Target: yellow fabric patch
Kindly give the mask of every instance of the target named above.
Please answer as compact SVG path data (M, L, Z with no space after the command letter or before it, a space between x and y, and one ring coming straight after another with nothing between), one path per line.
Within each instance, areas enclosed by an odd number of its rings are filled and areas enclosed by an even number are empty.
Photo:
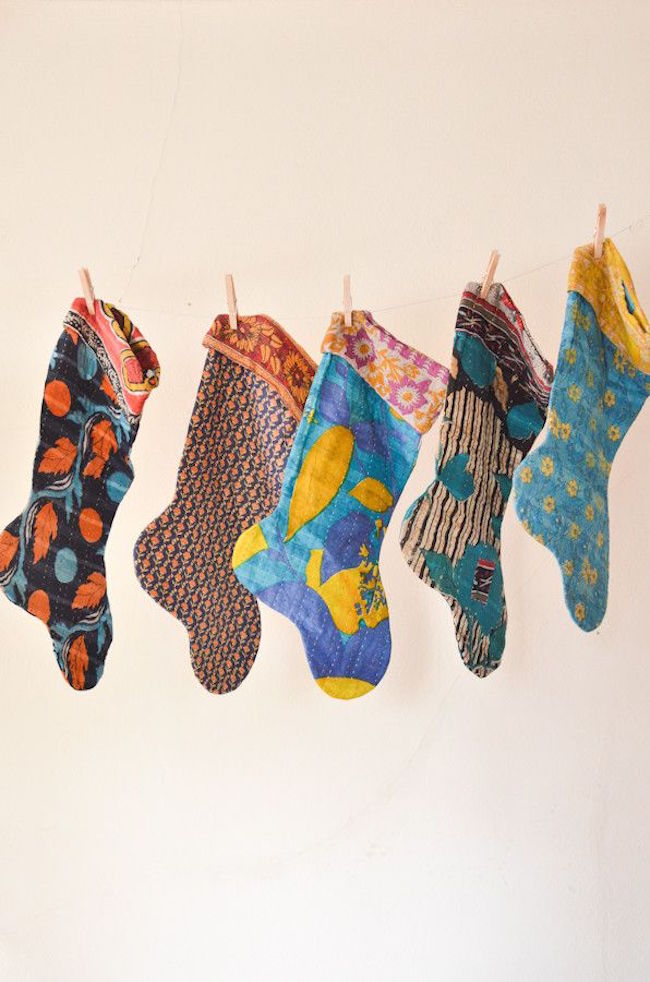
M368 571L367 564L363 562L357 567L344 569L334 574L325 582L321 582L321 572L323 557L323 549L312 550L306 569L306 584L317 592L326 605L337 629L342 632L349 635L355 634L359 629L359 625L362 620L372 629L388 617L388 610L385 600L367 610L362 592L365 580L365 575Z
M324 677L316 680L321 689L330 696L334 698L345 699L353 699L364 695L371 691L375 686L368 682L360 679L341 677Z
M646 373L650 373L650 326L646 316L640 305L631 276L623 259L611 239L604 239L602 259L596 260L593 253L593 244L585 245L575 250L568 280L568 290L580 293L592 307L603 333L610 339L617 349L625 354L634 367ZM630 311L626 297L626 290L634 310Z
M232 567L235 569L251 558L251 557L268 548L268 544L259 525L254 525L240 535L235 545L232 556Z
M327 430L316 441L306 454L296 481L289 507L287 532L284 541L289 541L303 526L323 511L336 495L347 474L354 447L354 435L347 427L336 425Z
M348 493L366 507L371 510L378 512L383 512L393 505L393 497L390 491L383 483L372 477L367 477L360 482Z

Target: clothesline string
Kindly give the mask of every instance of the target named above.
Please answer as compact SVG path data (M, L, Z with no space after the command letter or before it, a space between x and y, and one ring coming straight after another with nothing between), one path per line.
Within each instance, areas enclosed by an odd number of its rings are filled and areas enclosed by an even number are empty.
M426 298L380 307L369 306L374 313L384 313L456 299L459 295L459 290ZM508 284L570 260L573 252L571 251L546 262L519 272L499 281ZM158 309L146 308L128 304L129 309L135 312L168 316L183 317L205 322L213 317L213 312L206 317L192 311L163 311ZM650 218L650 212L636 220L610 233L608 237L613 239L642 227ZM322 320L320 315L302 315L289 317L285 314L281 318L285 323Z

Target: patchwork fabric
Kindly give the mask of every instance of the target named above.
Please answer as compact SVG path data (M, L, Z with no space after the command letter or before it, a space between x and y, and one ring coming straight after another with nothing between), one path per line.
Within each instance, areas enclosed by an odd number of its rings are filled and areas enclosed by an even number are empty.
M159 604L183 623L189 635L192 667L200 683L212 693L226 693L236 688L250 672L259 647L261 630L258 603L234 576L230 562L233 546L242 529L267 515L278 502L282 477L293 438L315 370L315 364L277 323L265 316L239 317L236 331L231 330L227 314L216 318L203 343L208 350L180 465L174 498L168 508L147 526L138 539L134 549L135 571L144 590Z
M366 382L402 417L421 434L428 431L441 410L449 371L429 357L397 339L374 321L370 313L362 311L352 317L352 327L346 327L342 314L335 314L321 346L323 352L330 352L344 358Z
M9 599L43 621L51 635L59 668L74 689L91 689L100 679L112 637L112 621L107 595L104 555L107 539L116 509L131 484L134 474L129 454L135 440L145 400L159 381L159 365L153 350L125 314L103 301L96 301L94 317L88 314L84 299L75 300L64 321L64 329L54 349L47 375L31 492L27 507L0 535L0 585Z
M551 394L549 424L544 441L522 463L515 474L516 512L528 532L554 552L562 571L565 600L573 620L586 631L593 630L603 621L607 602L609 554L608 478L618 448L650 392L650 338L647 319L639 304L629 271L613 243L606 239L601 260L594 259L592 246L584 246L575 251L569 278L569 291L555 383Z
M238 579L261 600L291 619L300 628L311 670L322 690L336 698L353 698L367 693L380 681L388 665L391 647L387 605L378 565L381 544L396 503L415 462L422 432L429 428L442 403L448 373L445 368L391 336L367 312L354 311L351 328L345 326L342 314L335 314L323 344L323 354L286 467L279 504L269 517L245 531L235 545L232 562Z
M457 319L451 368L434 481L408 510L401 531L401 546L408 564L423 581L440 590L451 608L461 657L468 668L479 677L485 677L499 665L505 644L507 615L500 556L502 522L515 468L530 448L545 419L553 371L537 349L516 306L501 283L492 285L486 299L480 298L480 284L470 283L463 294Z

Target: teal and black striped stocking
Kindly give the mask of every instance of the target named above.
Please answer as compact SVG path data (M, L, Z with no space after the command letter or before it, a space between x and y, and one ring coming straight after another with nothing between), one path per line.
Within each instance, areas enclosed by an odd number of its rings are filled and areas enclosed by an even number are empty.
M504 647L507 615L500 556L501 526L515 468L544 424L553 370L539 353L517 308L501 284L493 284L486 299L480 298L480 284L469 283L463 295L457 319L452 361L434 481L409 509L401 530L401 546L408 564L423 581L441 591L452 611L459 650L465 664L477 676L486 676L499 665Z

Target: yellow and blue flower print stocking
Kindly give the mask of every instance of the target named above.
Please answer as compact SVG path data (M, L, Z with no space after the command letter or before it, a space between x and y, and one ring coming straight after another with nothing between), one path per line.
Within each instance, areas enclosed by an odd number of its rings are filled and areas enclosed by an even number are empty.
M493 284L485 300L480 297L480 284L469 283L463 295L457 318L450 378L441 433L435 480L408 510L402 527L401 546L408 564L423 581L441 591L452 611L460 654L467 667L477 676L485 677L499 665L504 647L507 615L500 556L501 526L516 465L524 457L544 423L553 370L536 349L522 316L501 284Z
M310 668L320 687L330 696L347 699L363 695L375 687L385 673L391 655L388 610L378 566L381 543L398 498L416 460L422 432L428 431L442 404L448 372L431 359L395 339L366 312L353 311L351 328L345 326L342 314L335 314L322 346L324 354L311 388L286 468L279 504L269 517L245 531L236 542L232 562L237 577L258 598L291 619L301 631Z
M553 551L561 567L566 604L573 619L583 630L591 631L601 623L607 604L609 535L607 492L609 473L619 445L650 393L650 338L648 322L638 302L629 271L611 239L604 242L602 259L596 261L591 244L575 250L569 277L569 291L556 377L551 394L548 428L544 441L520 464L514 479L516 512L528 532Z

